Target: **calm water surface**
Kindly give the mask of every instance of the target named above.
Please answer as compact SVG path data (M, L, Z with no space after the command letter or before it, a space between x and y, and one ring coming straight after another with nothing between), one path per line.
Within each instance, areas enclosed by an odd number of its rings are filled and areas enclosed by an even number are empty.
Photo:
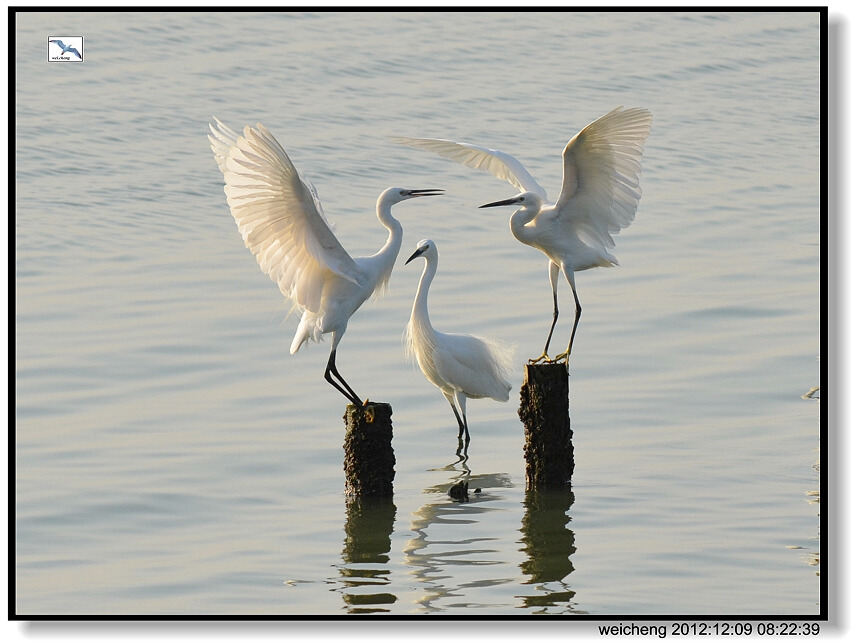
M389 14L19 14L16 18L16 453L16 611L23 615L237 614L331 615L351 613L510 615L819 615L819 402L801 396L820 382L819 25L818 14L457 14ZM576 464L571 494L526 494L517 401L470 403L472 442L466 463L456 458L456 431L447 402L404 358L401 340L421 268L402 265L420 238L433 237L440 250L440 268L431 293L431 314L437 329L480 333L518 345L518 364L540 352L551 317L544 256L512 239L505 211L478 211L477 205L513 195L509 185L436 157L390 144L386 135L458 137L514 153L553 195L561 182L560 150L575 131L617 105L648 107L654 113L636 222L616 238L620 268L581 273L577 284L584 309L572 360L570 405ZM359 310L339 350L339 368L361 395L393 404L396 496L382 503L343 498L343 398L322 380L327 344L288 355L296 320L242 243L231 217L205 134L213 113L236 129L261 120L277 136L300 169L312 179L347 251L372 254L386 239L372 212L377 195L388 185L446 189L446 196L396 206L406 234L388 296ZM46 64L46 38L59 34L85 35L84 64ZM465 504L451 501L446 490L467 474L482 491ZM557 353L573 319L571 299L562 287Z

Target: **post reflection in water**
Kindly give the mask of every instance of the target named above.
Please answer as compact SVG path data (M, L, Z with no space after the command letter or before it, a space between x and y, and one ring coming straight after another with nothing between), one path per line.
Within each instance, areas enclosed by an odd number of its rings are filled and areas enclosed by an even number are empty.
M568 513L574 501L574 493L569 490L532 490L525 493L521 541L526 558L519 566L528 579L527 583L534 585L535 594L517 596L523 600L522 608L540 608L536 612L551 612L550 608L559 607L564 608L564 612L583 613L587 612L575 608L573 600L575 593L565 580L574 569L570 558L576 550L573 531L567 527L570 517Z
M383 591L390 585L391 568L390 563L391 537L394 527L396 508L392 498L363 498L351 497L346 499L346 517L343 556L344 564L341 568L343 598L349 613L389 612L389 608L398 599L393 593Z
M411 514L411 537L403 547L404 561L414 582L394 594L390 556L395 523L396 508L391 498L347 498L345 535L339 587L348 613L393 612L399 600L401 613L407 602L421 612L471 612L496 611L501 604L486 599L494 596L493 589L510 598L510 589L529 589L513 596L522 602L517 607L535 613L586 613L577 608L568 578L574 569L571 559L576 550L573 531L568 527L574 496L573 491L527 491L522 505L523 511L518 540L516 530L498 529L510 525L511 502L510 493L501 490L515 487L506 473L474 474L467 465L468 457L458 453L456 461L435 470L445 479L422 491L431 499ZM464 483L468 484L468 496L452 498L451 487ZM515 550L522 557L511 557Z

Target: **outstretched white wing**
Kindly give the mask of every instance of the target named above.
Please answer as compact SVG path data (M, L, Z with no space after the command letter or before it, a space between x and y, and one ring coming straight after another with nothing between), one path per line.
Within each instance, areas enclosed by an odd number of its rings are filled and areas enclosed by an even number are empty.
M569 141L563 153L564 175L562 187L556 206L556 212L588 240L601 244L607 249L615 246L611 235L628 226L633 221L641 194L639 183L644 143L650 131L652 116L648 110L641 108L625 109L618 107L585 127Z
M500 179L508 182L522 192L527 191L536 193L546 200L547 196L545 191L515 157L501 151L482 147L473 144L442 139L399 137L389 137L393 142L403 145L433 152L441 156L458 162L468 167L485 171Z
M246 127L243 135L239 135L216 119L209 137L214 156L224 176L227 200L246 245L255 256L262 270L277 283L282 293L306 310L319 311L324 281L334 274L358 285L361 276L359 268L337 240L324 216L315 188L296 169L282 147L266 128L258 123L256 128Z

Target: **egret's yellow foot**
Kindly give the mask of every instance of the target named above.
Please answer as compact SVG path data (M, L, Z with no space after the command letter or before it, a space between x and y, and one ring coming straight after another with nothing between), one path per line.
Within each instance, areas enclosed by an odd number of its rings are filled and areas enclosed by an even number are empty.
M550 363L551 361L549 357L545 351L543 354L537 358L528 360L528 363L533 365L538 364L542 362Z
M364 406L364 413L365 423L372 424L375 420L375 407L367 405L368 401L365 401Z
M560 354L556 356L554 360L550 361L551 364L558 364L562 362L566 368L566 369L569 374L569 362L570 354L567 350L566 352Z

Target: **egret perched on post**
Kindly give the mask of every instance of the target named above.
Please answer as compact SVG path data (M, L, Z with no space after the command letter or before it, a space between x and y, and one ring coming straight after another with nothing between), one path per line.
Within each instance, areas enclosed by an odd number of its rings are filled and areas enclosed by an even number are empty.
M481 208L510 205L519 207L510 220L511 231L516 239L541 251L549 258L549 275L553 296L553 319L542 356L529 362L557 362L563 359L567 367L581 311L573 273L595 267L617 265L619 261L608 251L616 245L611 235L628 226L634 219L641 193L639 182L644 143L649 133L652 119L650 111L642 108L625 109L618 107L585 127L568 142L563 153L563 184L556 204L549 203L546 192L517 159L503 152L471 144L440 139L392 138L397 143L434 152L470 167L483 170L512 184L521 191L516 197L482 205ZM560 269L570 285L576 306L575 319L567 350L551 360L548 355L550 342L558 317L557 283Z
M506 379L514 358L514 347L507 347L496 341L465 334L451 334L438 332L431 325L428 309L428 296L430 285L436 273L438 264L438 252L433 240L419 241L416 251L407 259L406 264L419 257L425 258L425 267L420 280L406 332L407 351L416 361L421 370L430 382L439 388L451 406L459 426L458 438L468 445L470 438L466 415L466 398L490 398L502 402L508 401L511 386Z
M377 217L388 232L388 240L374 256L352 258L336 238L325 216L315 186L297 170L280 144L264 126L246 127L240 136L215 118L209 138L215 159L224 176L227 200L245 244L255 256L261 268L303 314L289 352L294 355L309 339L317 343L325 333L332 333L332 345L324 376L325 380L357 406L362 406L362 400L339 373L336 366L336 350L345 333L350 316L374 293L382 292L387 285L402 242L402 226L391 214L391 206L407 199L442 194L440 190L413 190L391 187L382 192L377 201Z

